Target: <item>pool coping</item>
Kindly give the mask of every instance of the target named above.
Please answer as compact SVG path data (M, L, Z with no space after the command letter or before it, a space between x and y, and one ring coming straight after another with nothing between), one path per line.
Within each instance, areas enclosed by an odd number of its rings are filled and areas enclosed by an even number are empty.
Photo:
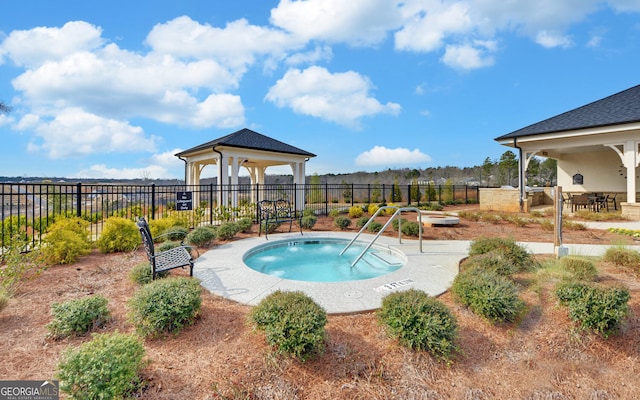
M346 314L374 310L380 307L383 298L394 291L412 288L419 289L435 297L447 291L457 274L460 261L468 255L469 241L433 241L423 240L423 252L419 252L419 241L403 238L401 244L398 238L380 236L375 242L377 246L388 247L404 253L408 262L398 270L382 276L363 280L343 282L309 282L289 280L260 273L246 266L243 261L243 255L252 248L268 241L263 237L256 237L224 243L202 254L195 263L194 276L201 280L201 285L212 293L243 304L256 305L265 297L277 290L290 291L302 291L312 298L330 314ZM295 240L326 237L350 240L354 237L353 233L327 231L323 232L288 233L269 235L269 241L288 240ZM375 236L363 233L358 240L367 243Z

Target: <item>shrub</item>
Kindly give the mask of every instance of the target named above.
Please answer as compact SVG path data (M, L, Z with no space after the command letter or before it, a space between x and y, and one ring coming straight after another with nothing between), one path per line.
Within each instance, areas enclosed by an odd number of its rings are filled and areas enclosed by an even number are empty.
M495 238L481 238L473 241L470 246L469 255L483 254L488 252L495 251L502 255L520 271L533 267L534 263L532 256L527 252L525 248L517 244L513 239Z
M393 336L397 337L401 344L415 350L425 350L442 359L448 359L456 348L455 341L458 331L456 319L446 306L438 300L429 296L425 293L414 289L393 293L385 297L382 302L382 308L378 311L378 315L381 320L388 328Z
M483 222L487 222L491 224L498 224L503 221L502 217L499 215L491 213L483 213L479 216L479 220Z
M378 205L374 204L370 204L367 211L369 215L373 216L379 209L380 208Z
M369 224L368 228L367 228L369 232L376 233L380 231L382 229L383 225L383 224L377 221L374 221Z
M339 208L332 208L329 212L329 216L334 218L339 216L342 212L343 211Z
M334 223L335 226L340 229L343 230L347 229L351 224L351 219L345 216L340 216L335 218Z
M278 290L265 298L251 311L250 318L258 329L265 332L267 341L271 345L276 347L280 352L288 354L300 360L304 361L321 350L326 336L325 327L327 320L326 312L308 296L301 292L284 292Z
M358 218L363 216L364 212L361 206L353 206L349 208L348 212L348 216L351 218Z
M313 227L316 223L318 219L315 215L306 215L302 217L300 222L303 229L312 229Z
M208 246L216 239L217 235L217 230L210 226L200 226L195 228L187 235L186 240L188 243L197 246Z
M153 281L152 271L151 266L148 262L143 262L138 264L137 264L131 269L129 273L129 277L133 282L138 284L143 285L147 284ZM167 277L170 271L161 271L156 273L156 279L161 278Z
M369 220L369 218L367 217L361 217L356 220L356 227L358 228L362 228Z
M403 234L407 236L410 236L419 237L420 233L420 225L418 222L412 221L408 221L410 222L403 222L401 229Z
M567 219L563 220L562 225L563 229L580 231L585 230L588 228L585 224L578 222L567 220L565 220Z
M91 249L91 243L88 236L87 228L89 224L87 221L77 217L59 219L48 228L47 234L43 240L42 254L45 261L49 264L70 264L76 261L78 257L89 253Z
M583 280L594 280L598 273L594 263L586 259L570 256L560 258L560 263L561 267L572 274L576 279Z
M182 226L174 225L166 230L162 235L168 239L166 240L173 241L181 241L185 239L189 232L188 228Z
M115 332L108 334L95 334L92 340L81 345L77 350L69 349L63 353L59 364L57 377L61 383L61 389L75 399L115 399L130 398L141 386L140 372L145 365L143 358L146 353L142 344L135 336Z
M137 332L145 337L158 337L164 333L178 333L186 326L194 323L201 306L201 290L198 279L179 277L171 279L156 280L144 286L135 293L129 304L131 309L131 318Z
M221 240L229 240L233 238L240 230L238 224L234 222L226 222L218 227L217 232L217 237Z
M393 229L396 231L398 231L398 230L401 225L404 225L409 221L405 218L394 218L391 224Z
M603 260L615 264L616 266L620 266L635 269L636 271L640 270L640 255L637 251L620 246L608 247L603 256Z
M82 335L93 329L101 327L109 320L109 312L107 308L108 301L104 296L97 295L79 299L69 300L62 303L53 303L51 307L51 312L54 320L46 326L51 336L57 339L73 335Z
M111 217L106 220L104 224L103 230L97 242L97 246L101 253L123 252L135 250L140 245L141 241L140 233L135 223L131 220L120 217Z
M568 306L570 319L580 324L582 328L589 329L606 337L617 331L623 318L628 314L628 302L630 298L629 289L620 287L603 287L585 283L569 282L560 283L555 290L561 304Z
M238 224L239 232L248 232L252 229L253 223L252 219L248 218L240 218L236 223Z
M463 265L466 270L477 268L486 271L492 272L502 276L510 276L518 271L518 268L499 252L494 250L486 253L472 255L467 259Z
M514 283L508 279L493 272L483 270L476 268L458 274L453 283L451 290L461 304L467 306L475 313L493 322L509 322L514 321L519 314L524 308L524 302L519 298L517 289Z
M156 251L159 252L163 252L180 246L182 245L178 242L174 241L165 241L157 246Z
M0 313L6 306L10 298L10 295L7 289L1 286L0 287Z
M155 239L158 238L161 240L165 240L165 236L159 236L169 231L174 227L179 226L187 227L180 222L178 218L172 216L168 216L158 219L153 219L148 221L149 228L153 238Z
M279 223L278 223L271 221L267 223L268 222L264 220L262 221L261 222L261 230L262 232L271 233L275 232L279 226Z

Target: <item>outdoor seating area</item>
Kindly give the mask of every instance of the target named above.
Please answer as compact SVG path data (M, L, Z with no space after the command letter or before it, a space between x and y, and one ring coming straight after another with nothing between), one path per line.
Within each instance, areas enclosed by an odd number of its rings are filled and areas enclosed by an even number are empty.
M258 215L259 237L264 229L266 239L268 239L268 233L272 226L276 227L285 222L289 222L289 232L291 232L293 221L297 221L300 228L300 232L302 235L302 223L301 225L302 214L296 212L291 203L287 200L281 199L277 200L263 200L258 203Z
M595 193L578 193L574 194L568 193L563 193L563 206L569 208L573 212L580 210L587 210L595 212L599 212L604 211L608 212L612 209L616 211L618 210L618 206L616 198L618 194L608 194L593 192Z
M193 276L194 259L190 252L191 247L181 244L177 247L172 248L168 250L156 253L154 242L148 223L143 217L140 217L136 224L141 234L142 240L152 271L152 279L155 280L159 273L177 268L189 267L190 271L189 275Z

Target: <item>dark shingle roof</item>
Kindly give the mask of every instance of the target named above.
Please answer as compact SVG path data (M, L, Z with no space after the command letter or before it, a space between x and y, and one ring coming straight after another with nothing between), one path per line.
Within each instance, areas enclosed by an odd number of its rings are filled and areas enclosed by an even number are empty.
M222 146L242 148L259 150L290 154L301 155L308 157L315 157L316 155L253 131L246 128L211 141L177 153L176 156L180 156L201 150L214 148L218 146Z
M640 122L640 85L639 85L564 113L496 138L497 141L518 137L582 129L635 122Z

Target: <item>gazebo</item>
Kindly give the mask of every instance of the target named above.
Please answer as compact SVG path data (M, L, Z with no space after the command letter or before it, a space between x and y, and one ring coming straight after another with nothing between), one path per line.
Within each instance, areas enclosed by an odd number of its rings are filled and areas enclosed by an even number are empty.
M520 167L519 172L520 204L526 199L524 176L529 160L536 155L557 159L558 185L568 192L603 192L621 194L617 199L622 199L622 214L633 219L640 219L640 203L635 202L637 198L638 176L637 168L640 162L640 84L583 106L520 129L494 139L499 143L519 150Z
M222 190L224 185L238 185L238 180L240 167L244 167L250 175L251 183L260 185L265 183L265 172L268 167L288 165L292 168L294 184L305 184L305 171L306 161L315 156L314 154L245 128L214 140L210 141L175 154L179 158L185 162L185 185L199 185L202 171L207 165L218 165L218 204L236 207L238 203L237 191L232 191L231 199L228 198L229 191ZM296 209L304 209L304 196L300 194L297 198Z

